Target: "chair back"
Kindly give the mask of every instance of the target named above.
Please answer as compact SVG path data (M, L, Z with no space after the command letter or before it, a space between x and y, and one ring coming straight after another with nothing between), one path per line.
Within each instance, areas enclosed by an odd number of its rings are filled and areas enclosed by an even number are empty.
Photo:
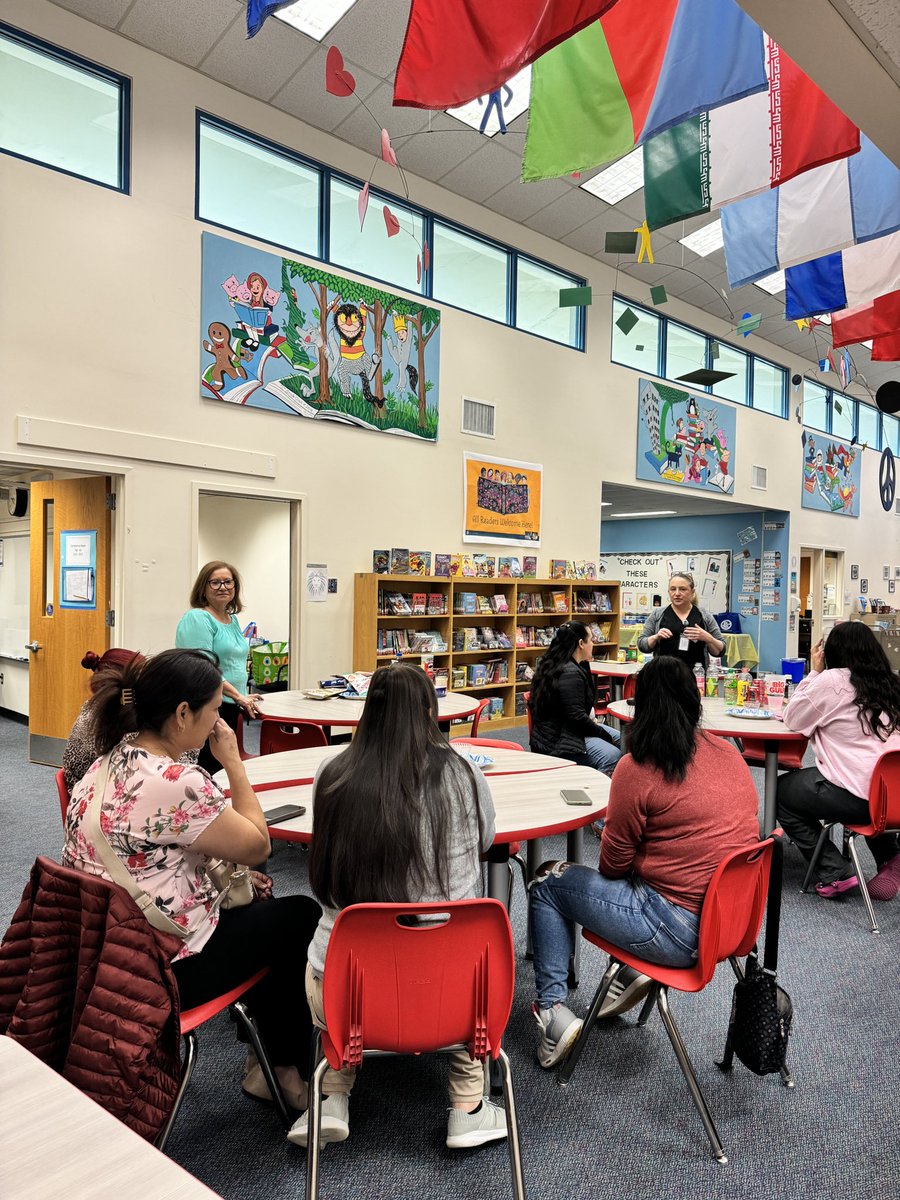
M245 761L255 756L246 751L243 740L244 724L243 712L238 712L235 730L235 734L240 758Z
M873 830L872 836L878 836L887 830L892 831L900 830L900 751L890 751L879 757L870 783L869 796L870 818Z
M512 934L505 907L495 899L472 899L450 902L405 904L361 904L347 907L339 914L330 938L325 962L323 997L326 1031L322 1036L323 1049L332 1067L358 1066L366 1049L407 1055L462 1044L468 1045L475 1058L497 1057L512 1004L515 968ZM439 923L407 923L409 919L431 914L443 915Z
M70 794L66 780L64 771L61 769L56 772L55 777L61 811L63 826L65 827L66 814L70 799Z
M484 698L479 703L476 711L472 718L470 733L470 737L477 737L480 724L483 713L490 703L489 698Z
M732 956L742 957L749 953L757 939L765 909L774 842L769 839L732 852L721 861L713 874L703 902L699 928L697 965L696 970L704 985L712 978L717 964Z
M275 721L266 720L262 724L260 735L260 756L281 752L328 745L328 740L321 726L313 724L281 724Z
M801 735L794 738L779 739L777 743L777 755L779 767L793 769L801 769L809 741L807 737ZM764 739L754 738L742 738L743 756L749 764L764 764L765 760Z
M531 692L529 690L523 693L523 700L524 700L529 738L531 737L533 722L533 718L531 706Z
M506 749L516 751L524 751L525 747L518 743L510 741L498 739L471 737L451 738L451 746L466 745L497 749Z
M623 700L627 700L633 698L635 694L637 672L624 676L623 689Z

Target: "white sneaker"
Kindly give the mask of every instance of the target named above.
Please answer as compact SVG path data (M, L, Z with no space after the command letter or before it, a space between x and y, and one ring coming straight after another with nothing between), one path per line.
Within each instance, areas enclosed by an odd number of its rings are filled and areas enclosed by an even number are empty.
M480 1146L488 1142L505 1138L507 1134L506 1114L503 1108L490 1102L487 1098L483 1098L478 1110L470 1113L459 1109L451 1109L448 1118L448 1128L446 1142L447 1148L468 1148Z
M612 982L598 1014L598 1018L607 1018L627 1012L643 1000L653 985L653 980L630 967L623 966Z
M321 1108L320 1139L322 1144L345 1141L349 1135L349 1096L345 1094L337 1094L324 1097ZM287 1135L288 1140L293 1144L304 1147L308 1146L309 1124L309 1111L302 1114L291 1128Z
M537 1051L537 1060L543 1068L549 1069L561 1062L569 1053L581 1030L583 1021L564 1005L558 1004L550 1008L540 1009L536 1004L531 1007L541 1032L541 1038Z

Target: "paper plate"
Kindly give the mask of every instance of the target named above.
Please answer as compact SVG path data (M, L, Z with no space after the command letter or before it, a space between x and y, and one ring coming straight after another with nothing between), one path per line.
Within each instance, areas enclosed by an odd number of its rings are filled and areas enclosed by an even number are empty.
M765 709L753 709L749 710L745 708L733 707L725 708L725 713L730 717L755 720L774 719L775 715L772 711Z

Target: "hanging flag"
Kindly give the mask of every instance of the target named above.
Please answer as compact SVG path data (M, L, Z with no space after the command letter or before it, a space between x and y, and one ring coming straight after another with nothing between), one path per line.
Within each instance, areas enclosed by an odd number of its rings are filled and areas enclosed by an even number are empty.
M797 176L781 186L722 207L721 216L727 273L732 290L777 271L872 239L879 238L900 229L900 170L862 133L859 153Z
M898 289L875 298L871 303L842 310L834 314L832 325L833 344L836 348L871 340L876 341L882 338L900 336L900 287Z
M651 7L643 0L621 0L601 18L541 57L534 65L522 178L527 181L558 177L614 160L654 135L693 116L768 88L761 30L733 0L659 0Z
M873 338L871 357L873 361L882 361L891 362L900 361L900 333Z
M643 142L645 209L651 231L777 186L809 170L860 151L860 131L795 64L773 40L765 38L768 90L701 114Z
M839 357L839 376L841 384L841 389L845 390L850 378L850 366L849 353L845 348Z
M292 0L247 0L247 39L254 37L260 30L268 17L294 1Z
M854 310L871 304L876 297L900 288L900 233L896 233L785 269L786 300L785 313L787 319L796 319L820 313ZM850 340L864 340L871 335L866 334L863 338Z
M393 104L434 110L459 106L495 90L546 51L595 20L618 0L555 0L551 5L544 0L517 0L516 4L484 3L479 0L412 0L404 41L395 76Z

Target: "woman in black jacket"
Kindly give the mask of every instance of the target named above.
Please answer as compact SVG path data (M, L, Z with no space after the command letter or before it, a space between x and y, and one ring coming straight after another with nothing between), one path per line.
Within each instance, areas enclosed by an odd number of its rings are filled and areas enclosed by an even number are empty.
M589 630L581 622L569 621L559 627L549 648L540 661L534 676L529 703L532 715L531 751L566 758L611 775L621 755L618 732L596 721L593 712L596 701L596 686L590 669L592 642Z

